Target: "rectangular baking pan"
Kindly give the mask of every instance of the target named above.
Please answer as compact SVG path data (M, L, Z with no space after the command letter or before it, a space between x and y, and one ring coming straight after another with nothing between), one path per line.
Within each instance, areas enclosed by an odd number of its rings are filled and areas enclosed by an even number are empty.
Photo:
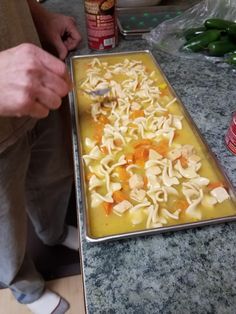
M120 31L123 36L131 37L132 35L141 36L142 34L150 32L151 30L164 21L178 16L186 10L190 6L186 5L167 5L163 6L139 7L116 8L117 17L117 21L118 27Z
M94 237L91 235L90 228L88 210L88 206L86 197L85 174L82 157L82 147L80 137L80 128L78 114L78 106L75 88L69 94L70 109L72 121L72 130L73 152L75 177L77 206L79 214L83 214L82 218L84 222L85 232L86 239L90 242L101 242L105 241L131 237L155 234L171 231L174 231L216 224L220 223L236 221L236 215L227 216L205 220L162 227L117 234L113 234L101 237ZM154 62L157 69L161 74L168 85L172 94L177 100L182 107L184 113L184 117L191 126L195 134L200 140L206 150L209 157L225 183L232 202L235 207L235 213L236 211L236 195L233 187L227 176L224 172L215 156L210 149L187 110L168 81L165 75L149 50L145 50L141 51L136 51L113 53L105 53L99 54L74 56L70 58L68 66L72 80L75 87L74 67L74 63L78 59L90 58L91 60L96 57L97 58L109 56L121 56L128 57L138 53L143 54L149 54Z

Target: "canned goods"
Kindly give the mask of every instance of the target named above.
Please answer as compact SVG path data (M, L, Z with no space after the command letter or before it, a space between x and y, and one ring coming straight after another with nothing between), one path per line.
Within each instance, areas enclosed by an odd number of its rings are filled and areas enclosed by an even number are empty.
M108 49L113 48L117 45L118 38L116 17L115 8L115 0L85 0L85 9L87 29L88 43L89 48L96 50L104 50Z
M233 116L232 120L225 137L226 144L229 150L235 154L236 156L236 111L233 115Z

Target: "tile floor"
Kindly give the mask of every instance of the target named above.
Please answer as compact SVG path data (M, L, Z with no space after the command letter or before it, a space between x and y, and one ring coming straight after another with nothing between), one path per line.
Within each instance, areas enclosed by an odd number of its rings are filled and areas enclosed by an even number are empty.
M85 314L84 305L83 290L82 279L81 275L76 275L78 276L67 277L60 279L49 281L47 283L47 287L61 295L70 303L70 309L65 314ZM29 314L31 313L25 306L18 303L14 298L11 293L9 289L2 289L0 292L0 314Z

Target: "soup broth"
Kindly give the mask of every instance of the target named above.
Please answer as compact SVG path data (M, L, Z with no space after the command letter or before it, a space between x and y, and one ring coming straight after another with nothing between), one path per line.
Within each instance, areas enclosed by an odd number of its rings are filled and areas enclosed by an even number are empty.
M81 143L84 168L87 212L89 218L90 236L96 238L130 232L205 220L234 215L236 211L234 201L230 195L227 185L216 164L191 123L186 116L184 109L163 75L152 58L148 53L134 53L129 55L111 55L96 57L86 57L74 60L74 77L76 94L78 106L79 136ZM95 96L88 93L93 90L107 90L103 96Z

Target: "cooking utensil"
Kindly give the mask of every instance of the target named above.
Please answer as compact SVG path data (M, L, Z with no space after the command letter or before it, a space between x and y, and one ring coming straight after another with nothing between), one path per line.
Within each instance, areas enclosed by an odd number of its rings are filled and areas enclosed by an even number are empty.
M82 91L89 95L94 96L103 96L109 92L110 90L110 88L103 88L95 90L89 91L86 90L82 88L80 88Z

